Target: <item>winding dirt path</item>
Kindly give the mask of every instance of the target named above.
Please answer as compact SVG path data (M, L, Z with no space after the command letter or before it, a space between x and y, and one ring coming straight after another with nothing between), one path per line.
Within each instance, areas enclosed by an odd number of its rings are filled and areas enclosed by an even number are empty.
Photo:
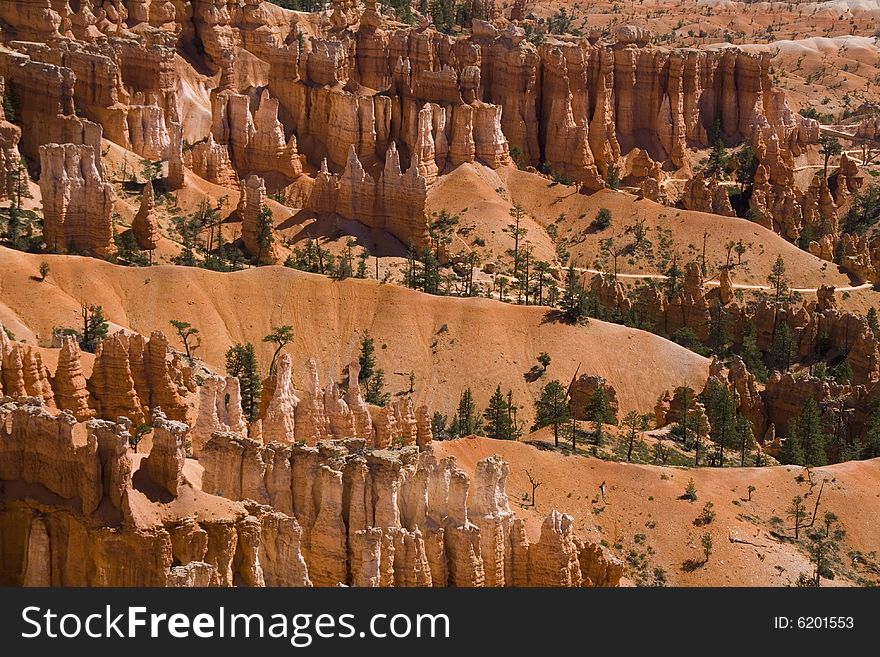
M645 279L666 280L668 277L662 274L624 274L618 273L617 278L638 279ZM835 291L842 292L864 290L873 288L874 284L869 281L860 285L835 287ZM732 283L733 289L760 290L773 290L770 286L765 285L743 284ZM612 275L614 273L590 268L581 268L575 267L574 270L591 274ZM815 293L819 288L790 288L791 292L806 293ZM720 285L720 281L716 280L708 280L704 282L704 286L711 287L716 287Z

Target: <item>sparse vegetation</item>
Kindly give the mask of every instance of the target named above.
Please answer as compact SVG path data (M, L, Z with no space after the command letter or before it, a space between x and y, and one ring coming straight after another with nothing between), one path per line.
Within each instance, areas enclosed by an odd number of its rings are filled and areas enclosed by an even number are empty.
M183 345L188 360L192 361L194 352L201 344L201 339L199 336L200 330L191 326L189 323L178 320L170 320L170 323L175 330ZM191 342L194 338L196 342Z

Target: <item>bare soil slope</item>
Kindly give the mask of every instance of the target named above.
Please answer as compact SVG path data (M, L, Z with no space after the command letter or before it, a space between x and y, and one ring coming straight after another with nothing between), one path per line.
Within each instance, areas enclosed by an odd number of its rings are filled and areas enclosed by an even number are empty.
M524 378L539 352L548 351L554 360L544 378L569 379L580 364L581 371L604 375L616 388L623 413L633 407L648 413L661 392L686 382L702 387L708 373L708 360L649 333L594 320L585 326L572 326L549 320L546 308L516 306L485 299L433 297L396 286L351 279L342 282L281 267L265 267L227 274L182 267L127 268L77 256L36 256L0 248L0 320L31 344L49 345L53 327L79 327L81 302L102 305L110 322L143 333L159 329L171 336L170 319L186 320L201 331L202 345L196 354L212 366L222 371L225 352L232 343L247 340L255 343L262 366L267 368L273 347L260 341L273 325L291 324L297 336L290 348L299 368L309 354L318 357L321 374L330 372L338 377L343 367L357 357L361 331L368 330L375 339L377 360L386 372L389 391L406 390L410 371L415 373L416 397L436 410L451 412L464 388L471 385L481 409L497 384L513 389L515 398L524 408L520 418L529 421L542 380L529 384ZM32 279L44 258L52 269L45 283Z
M822 580L822 585L852 585L858 576L877 581L878 571L872 573L864 566L853 567L849 553L856 549L866 555L880 546L880 528L875 521L880 511L880 495L875 484L880 476L880 459L850 462L813 470L815 486L811 495L808 481L797 482L804 468L784 466L761 468L709 468L691 469L628 464L544 451L520 442L496 441L484 438L468 438L434 443L435 452L441 456L454 455L463 468L472 473L477 460L498 453L510 464L507 489L517 513L522 493L531 493L526 468L543 484L537 489L537 511L528 515L529 533L538 536L541 521L552 508L574 515L576 531L602 538L627 562L627 578L652 584L655 568L663 568L669 584L687 586L783 586L795 581L800 573L813 571L806 552L792 540L773 536L770 519L776 516L785 523L774 532L793 538L792 523L785 512L795 495L804 496L811 517L822 480L826 479L816 523L820 527L825 511L834 511L846 530L834 581ZM711 501L717 517L705 527L693 524L705 503ZM705 564L700 539L707 532L713 536L713 552ZM697 502L680 499L690 478L696 483ZM606 499L603 503L599 485L606 483ZM748 485L756 487L748 502Z
M576 193L575 188L553 183L545 178L517 170L511 167L501 172L514 201L520 203L543 225L555 224L559 238L568 240L567 249L575 266L590 268L597 262L601 241L613 236L617 245L625 245L634 240L623 231L639 219L644 219L655 258L622 256L618 262L619 273L659 273L659 235L657 227L671 231L673 244L669 251L679 254L680 262L696 261L702 258L703 236L706 232L706 263L710 277L717 275L718 267L727 261L726 243L742 240L747 249L740 264L731 273L733 283L750 284L766 284L766 279L778 254L785 258L786 274L794 287L816 287L822 284L841 286L851 285L849 277L835 266L800 249L773 232L745 219L677 209L668 207L624 193L606 190L588 196ZM589 227L601 207L610 209L613 221L608 229L596 231ZM737 255L732 253L732 262L737 263Z

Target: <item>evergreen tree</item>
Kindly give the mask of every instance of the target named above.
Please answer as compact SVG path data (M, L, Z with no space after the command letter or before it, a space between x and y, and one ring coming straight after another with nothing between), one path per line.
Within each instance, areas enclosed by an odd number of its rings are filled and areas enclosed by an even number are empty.
M778 327L775 333L768 356L770 367L775 370L785 372L790 369L792 360L796 353L794 338L794 334L787 322L782 322Z
M450 215L447 210L443 209L438 213L436 212L432 214L432 220L428 225L428 233L433 246L435 259L439 261L441 257L441 249L447 247L451 243L454 230L460 220L458 215Z
M563 315L567 321L574 323L578 323L584 320L588 316L588 311L586 297L584 290L580 283L578 275L573 266L569 266L566 278L566 286L561 301L561 307Z
M429 4L428 10L431 16L434 26L437 30L446 34L452 34L455 23L454 0L431 0Z
M623 419L623 424L626 428L628 433L627 460L629 463L632 459L632 454L637 434L641 431L645 431L648 427L649 415L641 415L634 411L630 411Z
M99 343L107 336L109 329L109 324L104 316L102 307L95 305L87 305L83 304L81 307L81 315L83 322L83 328L80 343L80 347L85 351L94 353Z
M747 418L742 415L736 415L735 432L739 446L741 458L741 467L745 467L746 459L746 455L756 446L751 423Z
M749 191L754 183L754 177L757 170L758 162L757 158L751 145L745 144L736 155L736 179L740 186L740 194L743 195L748 187Z
M864 188L857 190L853 195L850 207L844 218L843 224L845 233L864 234L880 220L880 183L875 182Z
M377 368L366 382L364 399L367 403L379 406L385 406L390 399L390 394L384 390L385 386L385 377L383 368Z
M249 421L255 421L259 412L259 405L261 390L261 385L254 345L250 342L243 344L235 344L226 351L226 364L227 374L238 379L240 385L242 410Z
M736 422L737 418L735 400L726 386L716 378L709 378L705 391L701 394L710 426L710 437L718 446L719 466L724 467L724 448L730 445L736 432Z
M620 181L620 172L618 167L612 163L607 166L606 183L609 189L616 190L618 189Z
M486 435L491 438L501 440L513 440L516 436L516 432L509 411L510 405L502 392L499 384L491 398L487 407L483 413L483 416L486 422L485 427Z
M596 421L607 424L613 424L617 422L616 414L612 408L607 390L604 386L599 386L596 391L592 396L586 408L586 418L591 421Z
M586 412L586 418L594 423L594 441L596 445L601 445L603 437L602 429L602 425L611 423L616 424L617 420L616 415L610 404L610 400L607 391L603 386L599 386L587 405Z
M260 211L257 224L257 235L258 253L256 259L256 265L264 264L267 260L271 251L274 241L273 226L274 224L271 210L267 207L263 206Z
M880 339L880 321L878 321L878 314L876 308L872 306L868 311L866 316L866 320L873 333L876 338Z
M829 162L831 157L842 153L842 146L838 139L823 132L819 137L818 142L820 146L820 153L824 156L823 165L823 175L827 180Z
M361 337L360 348L360 352L358 362L360 367L360 371L358 376L358 380L361 384L373 376L375 368L375 358L374 354L375 350L374 342L366 330Z
M559 447L559 430L570 418L569 408L566 402L567 390L558 380L553 380L543 386L540 397L535 403L536 417L532 430L536 430L542 427L553 426L554 440L555 446Z
M525 209L520 204L516 204L508 211L513 221L502 230L511 235L514 241L514 245L513 249L507 252L513 257L514 267L514 275L518 275L520 267L520 241L525 237L527 230L521 226L522 221L525 216Z
M760 381L764 382L767 380L768 372L762 360L762 355L757 346L754 326L750 323L744 336L740 354L747 369Z
M273 343L277 345L272 357L269 369L269 374L273 375L275 363L278 355L283 348L294 339L293 327L289 325L285 325L278 327L273 326L270 333L263 337L263 343Z
M807 515L807 513L803 498L799 496L794 497L790 506L787 510L787 517L791 519L794 525L795 539L799 539L799 530L803 525Z
M873 458L880 457L880 404L874 403L866 423L866 440L861 455L862 458Z
M184 346L187 358L192 362L193 356L193 352L201 345L201 338L198 337L199 329L192 327L189 323L178 320L171 320L170 323L175 329ZM193 345L189 341L195 337L197 341Z
M774 302L778 304L787 293L789 288L787 279L785 276L786 268L785 263L781 255L779 255L772 266L770 274L767 279L769 284L772 286L774 295Z
M787 440L783 444L783 449L779 459L786 463L810 466L818 466L825 465L827 461L825 450L825 435L817 403L811 396L806 402L797 418L790 423Z
M434 441L435 440L444 440L451 436L451 432L447 427L447 417L438 411L435 411L431 419L431 428Z
M715 141L709 156L705 170L707 176L713 178L723 178L728 162L728 156L723 140L719 139Z
M481 424L476 413L476 408L471 389L467 388L462 394L459 402L457 419L458 427L458 436L478 435L481 431Z
M683 273L678 263L678 255L674 253L669 266L665 272L666 278L664 285L667 299L672 299L676 297L682 292L683 284Z
M789 434L786 439L782 442L782 448L779 454L779 461L785 464L800 465L804 465L804 454L799 432L797 430L797 418L793 419L789 428Z

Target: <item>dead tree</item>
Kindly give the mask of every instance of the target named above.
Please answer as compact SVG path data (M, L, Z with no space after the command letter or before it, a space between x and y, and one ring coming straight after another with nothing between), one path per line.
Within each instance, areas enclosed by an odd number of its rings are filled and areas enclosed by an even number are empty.
M531 472L527 469L525 471L530 482L532 489L530 500L530 504L523 506L527 506L536 507L536 499L535 497L537 488L541 486L544 483L535 479Z

